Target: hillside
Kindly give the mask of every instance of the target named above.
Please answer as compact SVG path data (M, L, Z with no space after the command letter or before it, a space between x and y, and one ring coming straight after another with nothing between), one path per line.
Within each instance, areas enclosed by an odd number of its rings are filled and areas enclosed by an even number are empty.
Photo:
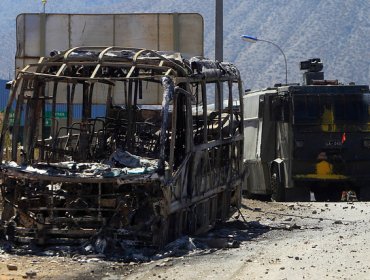
M240 40L240 34L247 34L275 42L284 50L288 61L288 76L289 82L301 82L298 66L299 61L314 57L321 57L324 62L327 80L337 78L341 81L347 83L351 81L368 84L370 80L370 49L368 45L370 40L370 1L366 0L247 0L224 0L224 56L226 60L236 63L241 71L246 88L254 88L267 86L284 81L285 71L283 58L277 48L268 43L260 42L252 44ZM78 1L62 0L48 0L46 7L46 13L121 13L144 12L199 12L205 19L205 55L212 58L214 54L214 0L190 0L186 1L172 0L159 0L155 1L141 0L82 0ZM0 15L2 43L0 47L0 78L8 78L13 76L15 45L15 18L19 13L42 12L41 0L2 0L0 4Z

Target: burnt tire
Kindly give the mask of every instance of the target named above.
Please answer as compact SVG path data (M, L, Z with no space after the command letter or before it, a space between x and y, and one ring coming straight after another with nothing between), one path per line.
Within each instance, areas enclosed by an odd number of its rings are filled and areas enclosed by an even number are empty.
M285 201L285 188L283 183L279 175L279 173L277 167L273 167L271 173L270 183L271 191L271 199L272 201L281 202Z

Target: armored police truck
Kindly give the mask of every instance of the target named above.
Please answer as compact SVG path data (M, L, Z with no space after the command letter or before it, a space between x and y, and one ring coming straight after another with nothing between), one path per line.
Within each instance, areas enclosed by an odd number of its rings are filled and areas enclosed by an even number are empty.
M369 111L370 97L368 85L341 84L336 80L324 80L323 65L320 59L316 58L299 63L301 70L305 70L303 77L303 84L279 85L261 90L249 92L244 96L244 135L245 139L244 160L250 171L244 190L249 194L271 195L272 200L283 201L288 199L299 200L308 200L312 191L317 200L335 200L348 191L355 192L360 199L369 199L370 190L370 128Z

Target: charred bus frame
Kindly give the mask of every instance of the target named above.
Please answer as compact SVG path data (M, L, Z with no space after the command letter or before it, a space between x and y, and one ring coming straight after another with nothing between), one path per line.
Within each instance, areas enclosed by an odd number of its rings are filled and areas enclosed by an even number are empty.
M242 101L242 86L238 70L234 65L197 58L185 59L176 53L167 53L141 49L113 47L78 47L62 52L55 52L49 57L40 59L37 64L29 65L19 72L11 87L11 95L5 114L1 137L2 160L1 169L2 182L1 187L4 204L3 219L10 235L18 241L35 240L39 243L49 243L90 237L104 233L131 244L161 246L183 234L201 233L210 229L215 223L226 219L241 206L241 188L244 172L242 161L243 149ZM61 102L65 104L66 119L57 119L57 109ZM103 105L105 111L103 115L94 115L95 104ZM10 116L14 109L14 123L10 125ZM227 100L221 100L222 88ZM78 111L81 119L75 119Z

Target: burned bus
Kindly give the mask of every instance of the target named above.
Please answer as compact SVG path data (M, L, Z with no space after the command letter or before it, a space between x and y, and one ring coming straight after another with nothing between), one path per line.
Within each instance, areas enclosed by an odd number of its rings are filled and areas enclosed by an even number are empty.
M369 86L352 84L346 85L339 84L337 80L324 80L323 66L320 59L311 59L300 63L301 70L305 70L303 85L282 85L257 91L249 92L244 96L244 119L245 147L250 147L245 152L244 158L249 167L250 174L247 180L246 193L251 194L271 195L273 200L279 201L290 200L309 200L312 191L315 195L316 200L336 200L341 199L342 192L355 191L360 199L369 199L370 189L370 97Z
M207 231L217 222L226 220L240 207L243 173L243 116L238 104L242 104L242 86L238 69L230 63L217 62L198 57L186 59L181 54L130 48L110 47L77 47L63 52L56 51L21 70L12 83L10 99L6 109L1 136L2 161L1 168L1 188L4 207L2 217L8 236L19 242L35 241L41 244L78 240L104 235L120 240L119 244L161 246L183 234L195 234Z

